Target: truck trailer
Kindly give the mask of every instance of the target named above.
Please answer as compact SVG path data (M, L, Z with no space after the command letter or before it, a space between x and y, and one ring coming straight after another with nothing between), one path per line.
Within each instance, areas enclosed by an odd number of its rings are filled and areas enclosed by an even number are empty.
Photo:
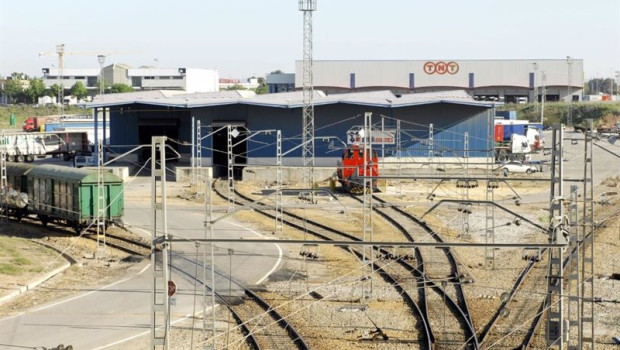
M524 161L530 158L531 154L539 152L544 149L543 129L541 124L531 123L527 121L517 120L495 120L494 132L495 148L495 160L500 161L517 160Z
M46 133L23 133L5 133L0 140L0 147L5 147L6 156L6 160L10 162L31 162L38 158L45 157L49 155L56 156L61 156L66 160L72 159L77 154L84 154L89 152L88 138L86 133L72 133L68 132Z

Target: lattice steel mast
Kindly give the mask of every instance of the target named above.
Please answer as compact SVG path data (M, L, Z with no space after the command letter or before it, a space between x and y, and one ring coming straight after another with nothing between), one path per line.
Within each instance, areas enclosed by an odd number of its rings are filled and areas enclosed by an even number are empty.
M581 295L579 335L580 346L586 344L590 344L590 349L594 349L595 328L594 323L594 249L595 242L594 237L594 209L593 154L593 119L587 119L587 132L585 133L584 150L584 171L583 194L583 208L582 221L583 223L581 264Z
M372 113L366 112L364 116L364 134L362 139L363 169L363 174L356 174L363 179L363 216L362 221L363 241L373 241L373 235L372 210L373 202L372 198L373 184L371 177L375 175L372 170L374 166L372 151ZM362 300L372 298L373 294L373 284L372 273L374 269L374 263L373 246L363 246L363 255L362 259L363 265ZM369 290L365 288L366 283L369 283ZM368 266L368 260L370 261Z
M316 9L316 0L299 0L299 11L303 11L303 97L302 120L303 131L302 132L302 179L303 183L308 185L312 190L314 182L314 167L315 157L314 150L314 117L313 94L313 60L312 55L313 41L312 14ZM314 193L310 190L312 202L314 202Z
M107 209L106 200L104 177L103 141L99 139L97 146L98 150L97 165L97 216L96 220L97 238L97 249L96 253L98 256L105 255L106 242L106 238L105 234L106 228L105 222Z
M547 279L547 322L546 333L547 347L556 347L560 350L564 350L566 330L564 320L564 277L563 272L564 248L549 248L549 269ZM564 213L564 199L563 181L563 125L554 125L552 139L551 180L550 203L550 220L549 243L562 244L568 244L568 218Z
M151 349L169 349L170 315L170 308L168 292L168 282L170 278L170 272L168 264L169 254L169 249L167 225L167 203L165 145L167 137L163 136L152 136L151 163L151 210L152 214L151 269L153 278L151 292ZM158 191L158 181L160 186Z

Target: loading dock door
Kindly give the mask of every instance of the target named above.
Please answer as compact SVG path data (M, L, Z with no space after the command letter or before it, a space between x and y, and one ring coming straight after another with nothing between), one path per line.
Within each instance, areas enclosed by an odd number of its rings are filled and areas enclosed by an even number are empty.
M228 167L228 137L227 128L224 128L213 135L213 177L226 178L228 175L227 171ZM247 140L248 132L244 123L234 123L236 124L231 124L239 133L237 137L232 137L233 151L233 172L235 180L241 180L242 176L243 164L247 164ZM214 123L212 127L212 132L223 127L222 123Z
M178 119L142 119L138 121L138 132L139 144L143 145L145 144L152 145L152 136L166 136L170 138L178 140L179 131L178 126L179 122ZM140 162L144 162L151 158L151 148L143 148L140 153ZM170 159L176 156L167 152L166 158ZM178 144L174 143L169 143L176 151Z

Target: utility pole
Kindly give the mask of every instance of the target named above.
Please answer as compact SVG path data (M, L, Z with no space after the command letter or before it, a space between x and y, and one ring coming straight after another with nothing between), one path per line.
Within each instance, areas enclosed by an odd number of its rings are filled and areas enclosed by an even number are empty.
M568 106L567 126L572 126L572 68L573 60L571 56L567 56L567 96L569 105Z
M541 71L541 80L542 88L541 95L542 93L541 100L541 118L540 122L544 129L544 112L545 108L546 92L546 73L543 69L543 71Z
M565 336L567 330L564 323L564 292L563 255L565 247L549 248L549 265L547 279L547 291L546 304L548 308L547 313L546 340L547 348L555 347L559 350L564 350ZM563 161L563 127L560 123L553 126L552 135L551 183L550 200L550 216L549 243L568 245L568 218L564 213Z
M105 55L101 54L97 56L97 57L100 64L100 79L99 83L100 91L100 95L103 95L104 93L104 77L103 66L105 62Z
M582 239L581 277L580 279L583 284L581 289L580 308L579 341L581 346L584 344L590 344L590 349L594 349L595 336L594 311L594 247L595 243L594 236L594 218L593 163L593 119L587 119L587 128L585 133L584 148L584 170L582 219L583 225Z
M532 65L534 72L534 96L535 112L538 112L538 83L537 85L538 79L538 63L534 62Z
M372 206L373 181L370 177L374 176L372 169L374 167L372 151L372 113L366 112L364 115L364 132L362 145L363 163L363 174L358 174L363 180L363 217L362 221L363 237L363 241L373 241ZM373 278L372 274L374 269L374 254L372 246L363 246L363 269L364 281L362 281L362 299L368 299L372 298L373 292ZM370 287L367 293L364 287L368 279ZM367 267L367 259L370 259L370 265Z
M302 132L302 179L303 183L309 185L311 203L314 203L314 192L312 191L314 184L314 164L315 160L314 147L314 117L313 94L313 38L312 15L316 8L316 0L299 0L299 11L303 11L303 97L302 120L303 131Z
M97 232L97 245L96 256L105 256L106 252L106 237L105 233L106 229L105 221L107 209L106 200L104 176L103 144L103 140L99 140L97 144L98 151L97 164L97 216L96 220ZM110 204L113 198L109 198Z
M0 216L0 223L8 223L8 203L6 203L6 195L8 191L7 168L6 160L7 154L7 148L8 140L3 130L0 136L0 213L3 213Z
M152 281L151 298L151 349L169 349L170 319L169 286L170 277L169 262L169 238L167 228L167 208L165 144L167 136L152 136L151 156L151 209L152 213L151 260ZM158 229L158 213L161 223ZM157 184L158 180L160 185L158 190ZM161 264L157 263L159 257ZM162 234L158 237L158 231Z

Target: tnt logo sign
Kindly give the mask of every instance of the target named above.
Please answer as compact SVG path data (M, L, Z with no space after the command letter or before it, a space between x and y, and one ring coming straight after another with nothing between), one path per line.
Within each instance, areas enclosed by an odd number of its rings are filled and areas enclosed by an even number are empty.
M429 75L436 74L443 75L447 73L453 75L459 72L459 65L455 62L452 61L447 63L442 61L434 62L429 61L429 62L424 63L423 68L424 72Z

